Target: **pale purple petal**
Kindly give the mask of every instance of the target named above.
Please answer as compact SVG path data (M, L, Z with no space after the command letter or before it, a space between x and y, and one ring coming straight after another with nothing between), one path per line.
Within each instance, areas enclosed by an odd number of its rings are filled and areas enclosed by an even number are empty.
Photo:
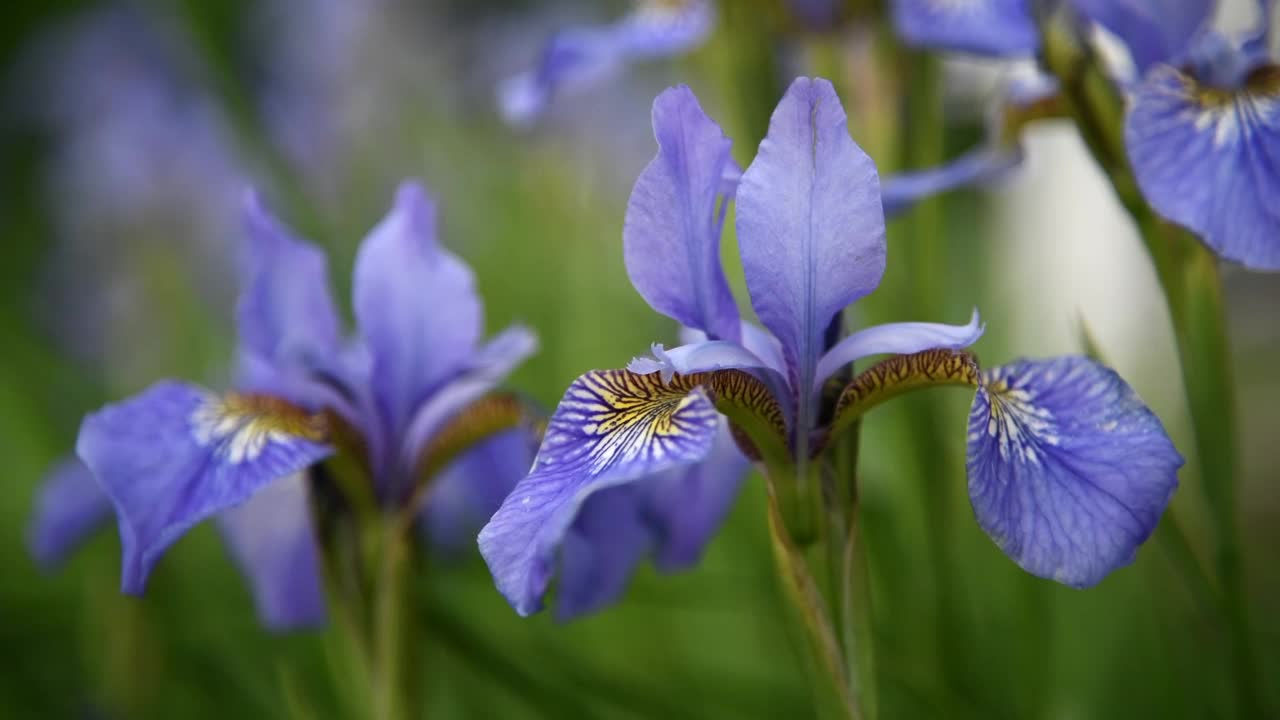
M533 439L526 429L513 429L488 438L467 451L431 480L430 494L421 515L423 530L432 548L446 555L455 555L464 550L474 551L475 534L489 519L518 482L528 473L534 457Z
M338 316L329 290L326 257L320 249L297 238L268 212L257 193L248 192L244 200L244 224L248 240L245 264L246 281L236 310L239 337L237 383L241 390L272 393L313 409L342 401L334 396L336 388L322 378L339 374L332 368L342 342Z
M1125 142L1134 174L1145 198L1160 215L1193 231L1221 257L1261 270L1280 270L1280 130L1280 82L1274 74L1229 95L1205 87L1173 67L1163 66L1155 68L1134 91L1125 127Z
M889 323L864 329L846 337L823 356L818 365L814 388L818 390L826 380L845 366L868 356L882 354L912 354L935 348L958 349L970 346L981 337L985 329L975 308L967 325L949 325L934 323L912 322Z
M754 161L744 173L737 197L737 232L748 290L758 316L780 341L792 373L793 388L810 388L825 332L832 317L855 300L876 289L885 268L884 218L875 166L849 135L846 116L832 85L824 79L798 78L790 87L772 116L769 130Z
M1039 35L1027 0L892 0L893 18L897 31L908 44L931 49L956 51L981 55L1031 57L1039 47Z
M741 345L747 351L764 363L764 367L774 370L782 377L786 377L787 367L780 342L767 331L752 322L742 320L740 324ZM682 326L679 333L681 345L696 345L708 341L707 335L702 331ZM634 368L629 369L640 372Z
M892 217L907 211L918 202L929 197L960 188L985 184L1003 177L1007 172L1021 163L1023 155L1017 147L983 147L964 154L949 163L937 167L919 171L901 173L885 179L882 188L882 196L884 211L887 216Z
M381 410L390 436L395 437L406 428L415 409L442 382L461 369L473 354L482 329L482 307L475 291L473 273L462 261L439 245L436 236L436 210L423 187L411 181L400 186L393 209L364 241L357 256L354 275L354 313L372 360L373 394Z
M746 348L736 343L725 341L704 341L666 350L662 344L655 343L651 348L652 357L636 357L628 364L628 371L643 375L659 373L663 383L669 383L674 375L691 375L696 373L735 369L748 371L767 386L776 400L789 415L792 403L791 395L787 390L786 376Z
M632 284L654 309L690 327L703 330L716 339L737 340L739 324L738 311L720 263L720 238L722 219L716 208L729 163L730 141L705 113L688 87L670 88L658 96L653 105L653 126L659 153L639 175L629 200L623 232L624 259Z
M1212 0L1072 0L1078 11L1116 35L1128 48L1139 76L1155 65L1161 63L1176 63L1184 56L1196 35L1206 28L1212 19L1216 3Z
M49 570L63 563L69 554L86 541L90 534L100 529L111 516L111 501L100 487L90 471L78 458L70 457L60 461L48 473L37 495L35 515L28 531L28 546L37 563L42 569Z
M295 362L306 364L310 358L335 352L341 341L339 320L330 294L326 256L320 249L297 238L266 209L257 193L249 191L244 198L244 223L248 240L246 258L247 280L238 305L238 328L243 349L280 364Z
M711 0L691 0L681 3L649 2L610 25L568 28L555 34L543 51L535 68L521 73L501 83L498 89L499 110L507 122L518 127L527 127L536 121L556 98L585 90L613 76L629 62L684 53L700 45L710 33L715 21L715 9Z
M325 622L326 612L317 543L310 512L306 471L291 474L267 485L242 504L224 511L217 516L217 522L234 558L250 582L257 612L264 625L272 630L287 630L319 626Z
M515 325L508 328L491 339L471 358L461 372L436 392L416 410L403 441L401 461L404 467L412 467L417 461L426 442L459 410L478 399L499 385L520 363L537 350L538 344L537 337L527 327Z
M1154 530L1177 485L1177 470L1184 464L1160 422L1115 372L1084 357L1064 357L1041 361L1022 360L987 372L972 406L968 429L968 470L970 499L979 524L1004 552L1028 572L1078 588L1095 585L1112 571L1133 561L1138 547Z
M254 405L251 398L229 396L224 399L193 385L163 380L136 397L88 415L82 423L76 453L98 480L116 508L123 551L122 590L130 594L142 593L148 574L165 549L192 526L219 512L243 502L269 483L307 467L332 453L330 448L312 440L285 434L275 418Z
M764 361L737 343L717 340L681 346L668 350L661 344L653 344L652 349L653 357L637 357L628 365L628 369L639 374L662 372L664 382L669 382L673 374L686 374L731 369L758 370L771 370Z
M688 392L668 387L654 378L617 370L589 372L576 380L566 392L552 418L531 473L519 483L479 535L480 548L499 589L519 614L526 615L538 610L552 574L557 551L584 503L592 494L608 487L639 481L664 470L701 461L710 452L720 421L712 402L698 389Z

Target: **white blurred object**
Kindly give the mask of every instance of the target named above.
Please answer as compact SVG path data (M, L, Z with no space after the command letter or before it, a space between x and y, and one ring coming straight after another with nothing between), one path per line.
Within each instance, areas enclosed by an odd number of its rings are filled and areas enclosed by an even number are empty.
M1066 123L1039 124L1025 134L1026 163L1018 180L1001 186L998 219L1001 266L995 274L1010 299L1001 305L1012 308L1013 346L1029 355L1041 356L1080 351L1080 320L1084 319L1109 361L1163 417L1174 417L1181 412L1180 385L1170 386L1160 378L1176 378L1177 366L1170 323L1154 270L1135 228L1073 126Z

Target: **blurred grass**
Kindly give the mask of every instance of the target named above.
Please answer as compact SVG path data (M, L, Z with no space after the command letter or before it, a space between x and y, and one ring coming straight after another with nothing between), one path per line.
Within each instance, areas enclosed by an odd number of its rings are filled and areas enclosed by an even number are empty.
M41 183L41 138L7 130L2 142L4 262L0 266L0 452L8 463L9 491L0 496L0 625L0 715L7 717L280 717L287 703L326 718L335 706L332 648L323 632L274 637L259 629L246 588L211 526L195 530L168 553L143 600L118 595L118 541L113 530L100 534L55 575L39 574L23 549L33 494L47 465L70 449L81 413L138 388L117 386L108 368L77 365L31 317L42 300L36 278L52 242ZM1078 592L1030 577L1011 564L976 527L962 490L964 393L938 401L953 477L921 480L928 463L912 440L912 408L898 402L879 410L864 423L863 513L871 549L883 718L1224 717L1231 703L1218 627L1198 614L1175 569L1154 545L1095 590ZM796 640L784 626L766 538L762 484L754 478L697 570L666 578L645 567L619 607L563 626L544 615L519 619L498 596L478 556L454 566L433 566L419 581L426 661L419 674L432 717L804 717L808 688ZM428 108L403 123L404 164L426 180L440 202L443 239L475 268L490 331L519 320L538 330L543 348L509 383L550 409L570 380L588 368L620 366L655 340L673 341L674 325L649 310L625 277L620 239L627 179L639 172L590 155L562 133L515 136L477 108ZM994 273L984 204L972 194L946 200L942 258L949 317L927 319L958 322L976 303L989 325L978 351L989 363L1014 357L1007 322L1016 314ZM210 380L229 353L230 331L189 291L180 257L140 261L137 273L166 316L153 341L132 350L167 375ZM304 189L276 189L283 216L330 249L335 294L348 297L350 264L359 240L387 208L393 178L369 167L346 181L338 206L304 207ZM1248 406L1260 420L1243 440L1270 462L1254 462L1255 492L1267 492L1247 527L1256 571L1252 598L1257 609L1276 608L1274 492L1274 458L1275 410ZM711 114L732 129L759 125L731 112L721 48L715 43L662 79L691 82ZM953 488L940 503L948 514L944 543L960 592L938 598L926 537L926 493L939 484ZM885 287L858 310L868 320L908 319L900 299L915 280L894 245L902 226L893 224ZM183 5L209 33L204 43L232 58L236 7L192 2ZM24 35L72 4L16 13L0 35L6 61ZM936 674L943 641L963 650L966 671L960 679ZM1239 377L1274 391L1272 351ZM979 131L964 127L948 135L947 150L965 146ZM1267 667L1278 672L1274 620L1268 617ZM739 141L734 155L745 164L754 149ZM724 255L735 256L731 219ZM736 292L743 291L739 270L730 268ZM652 141L620 133L617 143Z

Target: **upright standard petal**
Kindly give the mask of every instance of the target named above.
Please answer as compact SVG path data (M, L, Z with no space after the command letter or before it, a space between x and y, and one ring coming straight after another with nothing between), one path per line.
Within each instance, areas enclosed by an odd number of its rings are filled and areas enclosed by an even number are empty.
M798 78L789 88L772 116L769 132L740 182L737 201L737 232L748 290L759 318L781 342L798 392L810 387L826 329L832 317L850 303L876 289L885 268L884 218L875 166L849 135L846 116L832 85L824 79Z
M1072 0L1079 12L1116 35L1127 46L1140 78L1149 69L1159 63L1176 63L1183 57L1196 35L1211 23L1216 3L1212 0Z
M242 504L218 514L217 522L238 564L250 582L257 611L264 625L272 630L287 630L317 626L325 621L326 613L317 544L309 507L307 475L305 471L294 473L269 484Z
M969 417L967 466L970 498L978 523L1004 552L1028 572L1078 588L1093 586L1112 570L1132 562L1139 545L1152 534L1177 485L1177 470L1184 464L1158 419L1115 372L1085 357L1063 357L1044 361L1023 360L986 372Z
M122 588L125 593L140 594L152 568L165 549L190 527L214 514L237 505L269 483L303 469L330 454L331 449L323 443L325 433L314 418L275 399L259 396L231 395L220 397L198 387L173 381L162 381L130 400L103 409L84 418L77 444L77 454L98 480L116 509L123 550Z
M1232 91L1203 86L1190 76L1170 66L1161 66L1152 71L1134 92L1125 126L1125 142L1135 177L1146 199L1159 214L1195 232L1214 251L1225 258L1258 270L1280 270L1280 179L1280 66L1264 66L1250 73L1241 89Z
M499 590L519 613L525 616L539 609L551 576L555 555L584 502L596 491L641 479L670 468L700 462L711 449L720 420L714 406L700 388L682 383L665 384L655 375L637 375L624 370L590 372L578 378L566 392L552 418L530 474L519 483L478 536L480 548Z
M1039 34L1031 14L1028 0L894 0L892 10L896 30L909 44L921 47L994 56L1031 56L1039 48Z
M111 515L111 503L88 468L77 458L71 457L62 460L50 471L38 493L34 519L28 531L28 546L37 563L44 569L50 569L62 563L73 550L85 541L88 535L102 527Z
M354 278L354 310L360 332L371 355L373 392L392 436L400 434L408 424L412 413L436 386L462 368L472 356L482 329L482 306L475 292L472 270L438 244L436 236L436 212L422 185L408 181L400 187L393 209L365 240L356 259Z
M537 337L527 327L516 325L508 328L491 339L470 360L463 370L416 409L402 444L401 464L407 468L415 465L425 445L438 430L463 407L477 400L496 387L525 359L538 349Z
M846 337L823 356L819 362L813 388L817 392L826 380L843 367L862 358L878 354L912 354L935 348L948 349L961 349L970 346L981 337L985 329L975 308L967 325L950 325L915 322L890 323L864 329Z
M326 257L321 250L295 237L269 213L256 193L248 192L244 204L244 222L248 238L246 265L247 278L237 309L238 327L242 349L276 365L309 365L324 359L335 352L341 340L339 320L329 291Z
M659 150L635 183L627 208L623 232L624 259L632 284L653 308L687 326L704 331L713 339L738 340L739 314L720 262L720 237L722 221L717 205L728 168L730 143L717 124L704 113L690 88L682 86L664 91L654 102L652 123Z

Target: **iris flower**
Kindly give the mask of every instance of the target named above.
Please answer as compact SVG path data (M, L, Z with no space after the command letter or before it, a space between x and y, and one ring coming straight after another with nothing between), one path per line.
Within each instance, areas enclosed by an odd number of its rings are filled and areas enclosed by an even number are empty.
M1258 0L1259 26L1238 41L1229 40L1209 27L1215 5L1211 0L1072 0L1071 7L1079 18L1109 30L1130 54L1133 73L1111 68L1129 98L1123 138L1134 176L1147 201L1158 214L1193 231L1220 257L1260 270L1280 270L1280 205L1274 199L1280 191L1280 67L1269 51L1274 0ZM897 0L894 9L899 30L908 41L925 46L1003 56L1031 55L1040 44L1029 0L957 3L932 0Z
M239 343L234 391L220 394L190 383L165 379L127 400L86 416L75 448L80 459L59 466L42 493L32 537L33 550L44 563L55 563L113 508L117 516L123 552L122 590L139 595L162 552L197 523L215 516L233 552L251 580L259 613L268 627L285 628L322 622L324 609L308 495L317 483L341 473L356 478L383 512L419 512L429 537L453 544L469 520L478 526L528 466L529 448L508 401L488 394L537 344L530 330L515 325L482 344L482 312L471 269L437 243L435 207L419 184L404 183L392 209L363 242L355 263L352 304L360 332L346 340L328 288L326 258L320 250L290 234L251 193L244 208L250 249L238 312ZM320 466L333 456L344 464Z
M1241 41L1234 43L1211 31L1200 36L1181 63L1156 65L1133 90L1125 126L1125 143L1135 178L1147 201L1159 214L1195 232L1218 255L1257 270L1280 270L1280 66L1269 52L1273 2L1262 0L1260 26Z
M1157 419L1114 372L1082 357L1019 361L983 372L964 349L982 336L977 314L964 326L901 322L867 328L837 341L830 331L844 307L875 290L885 269L884 219L876 168L848 134L846 116L830 82L800 77L785 92L754 161L735 183L729 142L686 87L670 89L656 99L652 117L659 153L635 183L623 231L624 256L633 285L654 309L682 323L703 339L633 361L628 369L587 372L568 388L550 422L532 469L480 533L479 544L500 591L521 615L538 610L559 559L561 615L582 609L577 599L583 576L608 577L615 596L634 563L651 546L660 554L673 541L672 527L695 526L697 542L708 540L724 510L703 513L707 496L727 504L742 472L741 459L725 449L735 434L752 460L762 459L760 439L784 448L794 463L818 462L830 439L871 406L917 383L947 382L977 387L968 428L968 488L978 522L1011 558L1032 573L1078 587L1090 586L1130 560L1151 532L1176 486L1176 470L1183 463ZM718 258L721 227L729 201L735 202L737 235L751 303L764 328L741 319ZM882 353L894 356L858 375L840 392L841 374L853 361ZM621 525L600 521L610 512L629 521ZM732 418L735 432L727 433L720 411Z
M1035 0L894 0L892 9L895 26L904 40L916 46L998 57L1032 57L1040 47L1040 35L1035 16L1041 9ZM1068 0L1068 4L1083 19L1096 23L1120 38L1128 48L1138 72L1142 73L1157 63L1167 61L1180 55L1212 16L1214 4L1211 0Z

